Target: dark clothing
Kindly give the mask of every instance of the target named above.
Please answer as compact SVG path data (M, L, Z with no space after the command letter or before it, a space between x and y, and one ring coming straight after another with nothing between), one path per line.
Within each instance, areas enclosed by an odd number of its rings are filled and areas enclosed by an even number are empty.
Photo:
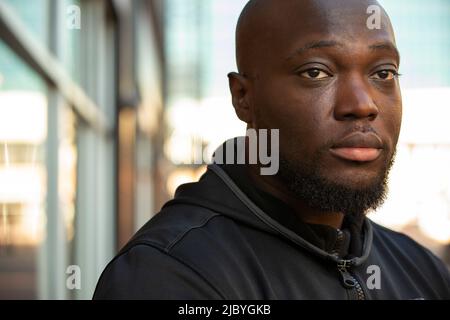
M106 268L99 281L94 295L94 299L450 299L450 275L444 264L429 251L406 236L378 225L364 217L361 221L346 221L343 230L305 224L294 216L285 204L255 188L233 168L223 170L223 166L211 165L199 182L182 185L178 188L174 199L168 202L159 213L145 225L121 251Z
M344 220L342 230L337 230L329 226L304 223L289 206L279 199L264 191L255 186L246 170L246 166L240 165L219 165L230 177L233 181L256 206L260 208L273 219L285 227L293 231L307 241L321 249L347 259L361 254L362 246L362 231L363 216L357 217L347 216Z

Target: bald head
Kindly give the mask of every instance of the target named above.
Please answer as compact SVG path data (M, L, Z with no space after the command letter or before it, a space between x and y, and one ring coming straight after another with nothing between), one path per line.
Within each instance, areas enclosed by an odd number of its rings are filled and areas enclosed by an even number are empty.
M293 46L303 38L310 39L315 36L325 38L333 37L337 35L349 41L355 38L359 33L380 31L367 29L367 20L370 15L367 10L370 5L377 5L381 10L381 30L391 34L394 40L393 31L388 17L377 1L369 0L250 0L243 10L239 18L236 31L236 57L238 69L241 74L255 74L269 56L278 55L289 46Z

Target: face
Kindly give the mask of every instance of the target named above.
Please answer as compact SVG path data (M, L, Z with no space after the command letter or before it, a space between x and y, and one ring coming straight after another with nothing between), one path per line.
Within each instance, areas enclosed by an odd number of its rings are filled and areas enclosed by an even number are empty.
M254 57L247 86L247 101L251 115L247 124L255 129L276 128L280 129L280 169L289 175L298 173L307 174L329 185L336 185L348 190L366 190L383 182L394 155L400 129L402 104L398 78L399 60L392 29L387 17L383 14L381 29L370 30L365 24L369 16L366 12L368 5L360 1L319 1L299 7L299 1L287 1L284 8L286 15L271 16L266 18L264 37L259 39L263 44ZM301 12L301 18L295 14Z

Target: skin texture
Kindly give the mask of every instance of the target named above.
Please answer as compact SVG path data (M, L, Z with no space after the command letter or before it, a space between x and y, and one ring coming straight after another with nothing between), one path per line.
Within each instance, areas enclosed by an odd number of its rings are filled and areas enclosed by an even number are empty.
M246 7L241 15L236 32L237 42L236 55L239 73L229 73L229 81L233 104L237 115L250 129L280 129L280 159L292 167L313 171L322 180L349 190L364 190L381 183L385 179L394 156L401 125L402 105L400 89L397 75L400 59L395 44L395 38L388 16L382 11L381 28L372 30L366 27L368 6L378 2L355 0L252 0ZM305 222L323 224L340 228L345 214L343 210L335 211L316 207L295 193L281 173L274 176L260 176L252 166L249 170L253 180L258 186L289 204ZM380 144L376 151L379 157L372 161L349 161L336 156L334 148L343 138L356 133L359 142L369 140L378 140Z

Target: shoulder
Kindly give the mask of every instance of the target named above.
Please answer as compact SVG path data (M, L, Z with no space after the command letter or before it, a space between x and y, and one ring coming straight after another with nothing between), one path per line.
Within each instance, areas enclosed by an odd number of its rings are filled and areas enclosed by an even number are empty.
M94 297L96 299L125 299L129 298L162 299L224 299L226 294L219 289L220 285L209 274L207 257L216 256L224 242L219 230L231 230L236 227L233 221L214 211L197 206L182 204L178 204L165 208L139 230L129 242L108 265L103 272L98 283Z
M375 246L383 248L388 249L394 253L398 252L402 252L413 258L421 260L424 258L429 259L435 260L439 260L431 251L420 244L404 233L398 232L383 226L371 221L373 228L373 232L374 236L373 240Z
M200 274L181 261L155 247L148 245L140 244L130 248L114 258L108 265L103 272L98 282L93 299L184 299L188 300L193 299L224 299L223 295Z
M374 243L380 245L388 246L392 249L397 249L403 251L407 250L408 254L416 254L435 257L433 253L428 249L421 245L406 234L393 230L381 225L371 221L373 228L374 239Z
M444 263L432 252L408 236L400 232L395 231L370 221L373 227L373 248L385 256L389 256L391 261L395 261L406 268L410 268L412 274L416 271L425 277L429 278L430 281L446 287L447 293L450 294L450 274L448 269Z
M215 220L224 220L222 215L209 209L197 205L181 204L176 204L164 208L161 212L157 214L141 228L121 251L125 251L130 247L140 244L147 244L157 248L164 252L170 252L174 246L185 239L188 234L201 232L208 229Z

